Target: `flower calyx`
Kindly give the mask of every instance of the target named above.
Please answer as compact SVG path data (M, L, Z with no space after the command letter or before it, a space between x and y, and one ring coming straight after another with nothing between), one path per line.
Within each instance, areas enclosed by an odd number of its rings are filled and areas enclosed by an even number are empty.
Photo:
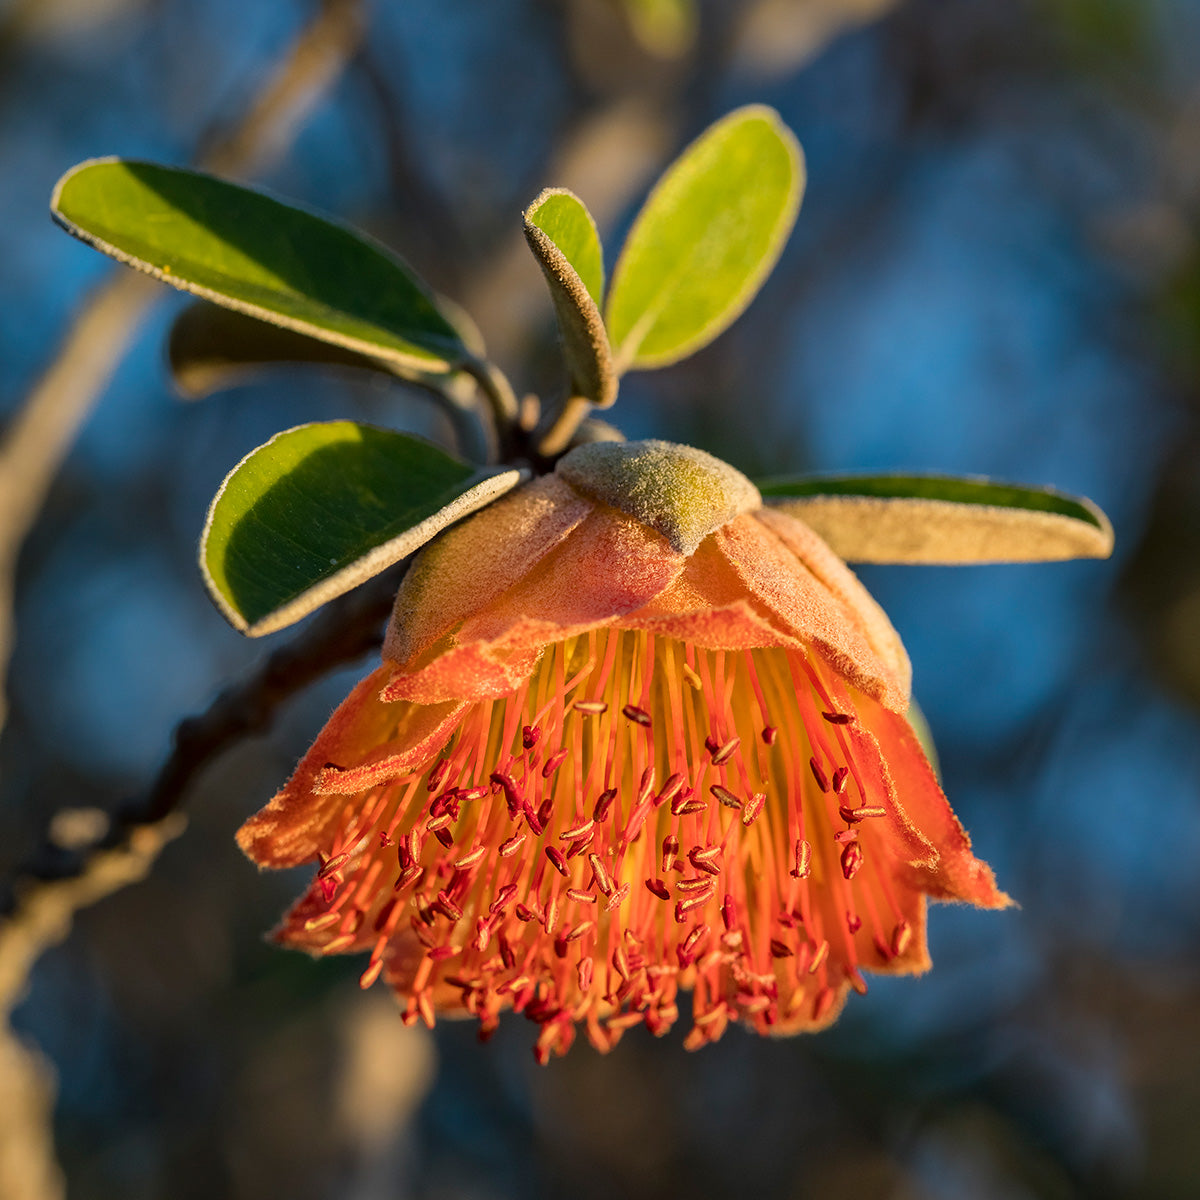
M690 557L705 538L738 516L758 509L763 504L757 488L735 468L707 453L691 447L654 439L630 442L597 442L576 447L558 461L554 473L577 492L625 513L662 535L676 552Z

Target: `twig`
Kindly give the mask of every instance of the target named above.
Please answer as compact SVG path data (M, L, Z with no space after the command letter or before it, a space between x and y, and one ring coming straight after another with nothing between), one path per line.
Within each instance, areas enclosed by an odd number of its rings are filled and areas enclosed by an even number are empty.
M97 859L109 853L129 854L134 842L148 830L165 829L178 810L193 780L223 751L245 737L266 730L282 703L335 667L362 657L382 643L382 632L403 566L388 571L326 606L297 638L271 653L250 677L223 690L203 712L180 723L175 732L173 749L146 794L115 812L103 837L81 849L64 850L49 833L16 873L7 896L0 899L5 915L0 921L0 1012L5 1001L11 934L42 886L87 879Z

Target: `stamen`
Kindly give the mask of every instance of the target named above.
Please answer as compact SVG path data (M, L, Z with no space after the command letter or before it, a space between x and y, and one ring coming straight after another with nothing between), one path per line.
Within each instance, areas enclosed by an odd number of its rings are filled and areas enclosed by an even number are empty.
M853 714L828 712L822 712L822 716L824 720L832 724L839 725L849 724L853 719Z
M651 728L652 723L650 715L643 709L630 703L622 707L622 714L632 721L646 728Z
M723 786L718 784L710 785L710 791L721 804L732 809L741 809L744 803L733 793Z

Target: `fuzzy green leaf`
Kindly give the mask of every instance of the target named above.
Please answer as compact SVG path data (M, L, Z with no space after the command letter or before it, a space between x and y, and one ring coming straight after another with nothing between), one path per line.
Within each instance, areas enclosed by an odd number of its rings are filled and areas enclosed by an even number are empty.
M168 360L177 389L187 399L198 399L253 378L260 370L282 365L305 364L387 371L378 360L200 300L184 307L174 322L168 338Z
M603 289L603 268L601 247L594 223L583 202L565 189L544 189L525 213L525 233L529 245L541 267L552 296L573 392L599 407L608 407L615 401L618 385L607 335L598 305Z
M947 564L1065 560L1082 557L1107 558L1113 547L1113 531L1105 514L1091 502L1049 489L1002 484L987 479L920 475L884 475L764 480L758 486L766 502L798 517L819 533L842 558L857 562Z
M713 125L681 155L657 184L632 227L615 271L605 316L618 370L659 367L679 360L712 340L746 308L777 260L797 215L804 183L803 156L796 139L772 109L755 104L735 111Z
M360 233L259 192L197 172L134 161L99 158L76 166L57 183L51 202L52 215L65 229L100 250L171 285L218 304L314 338L382 360L395 371L445 372L468 356L459 335L401 259Z
M518 484L525 475L517 469L488 475L418 438L349 421L307 424L278 434L245 457L226 478L211 505L200 545L201 568L213 599L231 624L254 637L283 628L409 555L445 527L491 502Z

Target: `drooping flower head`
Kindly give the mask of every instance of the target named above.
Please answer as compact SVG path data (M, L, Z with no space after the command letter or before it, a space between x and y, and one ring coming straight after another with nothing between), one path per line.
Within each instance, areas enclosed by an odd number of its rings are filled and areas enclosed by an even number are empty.
M835 1019L849 990L866 991L865 972L914 973L928 968L924 915L928 896L996 908L1008 903L953 814L908 722L909 661L887 618L845 565L799 520L764 507L753 485L725 463L687 447L648 442L582 446L561 459L556 469L442 535L416 558L398 594L381 666L360 683L334 714L286 787L239 832L240 845L261 866L318 865L314 881L277 931L280 942L317 954L367 952L364 987L381 977L399 994L407 1020L470 1013L490 1033L505 1008L539 1022L538 1059L567 1050L580 1022L601 1051L637 1023L661 1034L678 1019L680 991L692 990L691 1048L717 1038L731 1020L770 1034L822 1028Z

